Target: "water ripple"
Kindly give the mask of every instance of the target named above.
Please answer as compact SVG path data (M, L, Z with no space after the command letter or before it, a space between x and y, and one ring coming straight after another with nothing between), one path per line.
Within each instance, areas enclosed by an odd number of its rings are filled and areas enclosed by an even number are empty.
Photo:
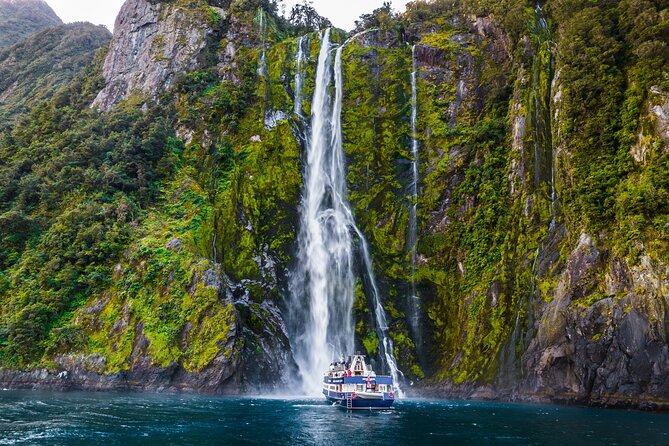
M613 411L562 407L427 400L402 400L394 410L373 412L363 411L349 412L316 399L232 398L96 393L1 392L0 397L0 445L88 445L103 444L127 446L151 444L208 445L218 444L307 445L333 444L345 442L351 445L401 444L412 445L467 444L514 445L563 445L622 444L665 445L669 429L669 415L627 411Z

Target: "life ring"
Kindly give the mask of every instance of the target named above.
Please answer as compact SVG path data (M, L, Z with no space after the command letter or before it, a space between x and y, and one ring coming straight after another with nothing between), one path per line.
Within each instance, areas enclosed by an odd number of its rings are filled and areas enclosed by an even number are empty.
M351 399L353 399L357 398L357 396L355 392L352 392L351 395Z
M388 393L389 398L394 399L394 392L391 391L389 392Z

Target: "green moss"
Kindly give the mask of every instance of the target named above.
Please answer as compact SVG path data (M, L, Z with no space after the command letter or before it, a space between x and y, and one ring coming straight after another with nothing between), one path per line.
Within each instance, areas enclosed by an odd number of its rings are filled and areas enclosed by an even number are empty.
M367 354L372 356L377 354L378 349L379 341L374 331L370 331L362 340L363 345Z
M588 295L580 298L573 301L572 304L582 308L590 308L592 305L601 300L608 297L607 295L600 291L596 291Z

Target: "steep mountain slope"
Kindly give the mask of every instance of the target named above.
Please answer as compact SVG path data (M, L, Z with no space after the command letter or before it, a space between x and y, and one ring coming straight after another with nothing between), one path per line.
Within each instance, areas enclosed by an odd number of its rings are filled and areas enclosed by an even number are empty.
M669 5L665 0L547 1L537 5L525 0L412 2L401 17L384 7L362 18L355 37L332 31L333 48L341 44L342 98L341 122L349 196L357 226L367 240L389 327L382 327L362 257L362 238L356 238L355 343L381 366L381 336L388 332L406 381L450 395L653 407L669 405L669 275L669 103L667 94ZM0 135L0 271L0 382L14 386L142 388L234 392L260 386L278 386L297 371L290 351L301 328L287 324L291 277L300 261L296 247L311 104L322 33L297 36L266 1L171 1L127 0L108 54L61 94Z
M63 23L60 19L44 0L0 0L0 47L10 46L31 34Z
M83 23L55 26L32 35L11 46L0 50L0 122L9 123L14 117L23 113L40 101L50 98L58 88L68 83L93 61L96 51L108 43L112 35L104 27Z

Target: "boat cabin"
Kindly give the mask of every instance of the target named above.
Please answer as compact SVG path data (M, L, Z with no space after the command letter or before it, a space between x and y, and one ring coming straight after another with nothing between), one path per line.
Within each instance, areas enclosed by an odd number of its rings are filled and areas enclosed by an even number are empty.
M346 361L342 360L338 362L334 362L330 364L329 372L324 376L324 385L325 389L335 392L341 392L345 393L354 392L380 392L385 393L393 391L392 380L391 376L382 376L378 375L372 370L371 366L367 364L363 355L353 355L348 357Z

